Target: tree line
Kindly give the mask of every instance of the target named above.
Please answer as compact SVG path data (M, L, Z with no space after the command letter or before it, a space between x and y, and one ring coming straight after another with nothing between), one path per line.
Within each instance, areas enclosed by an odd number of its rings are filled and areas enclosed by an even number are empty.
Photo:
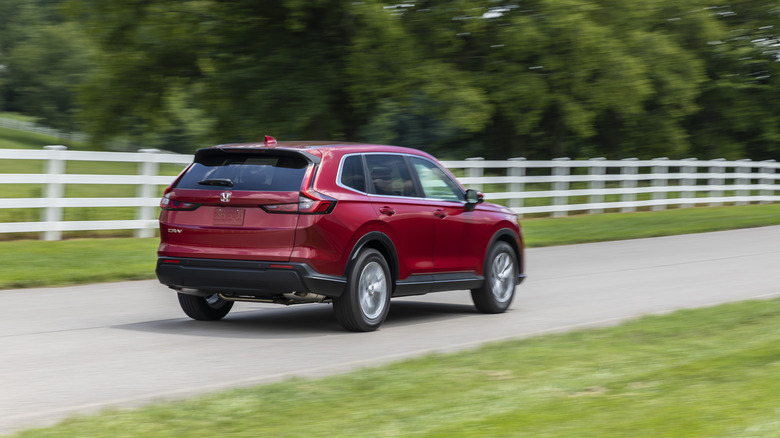
M523 156L534 159L594 157L780 159L780 83L778 79L780 4L764 0L429 0L401 3L373 0L183 0L138 0L119 2L104 0L0 0L0 110L26 113L55 128L88 132L98 147L122 138L126 144L185 152L216 143L256 140L269 133L282 140L325 139L407 145L452 159L478 155L493 159Z

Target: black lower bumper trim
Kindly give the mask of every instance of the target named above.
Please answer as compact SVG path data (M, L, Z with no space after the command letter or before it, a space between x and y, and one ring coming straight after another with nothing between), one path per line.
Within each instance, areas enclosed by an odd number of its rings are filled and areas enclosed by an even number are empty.
M261 297L293 292L303 292L320 294L331 298L341 296L347 281L342 277L326 275L318 273L305 263L275 262L213 259L159 257L156 270L157 277L161 283L176 289L196 289L206 291L239 293Z

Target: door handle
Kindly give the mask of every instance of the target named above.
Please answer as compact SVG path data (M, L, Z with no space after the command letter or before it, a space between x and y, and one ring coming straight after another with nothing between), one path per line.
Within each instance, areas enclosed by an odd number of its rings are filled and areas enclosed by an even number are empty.
M384 206L379 209L379 212L388 216L391 216L395 214L395 210L388 206Z
M445 218L447 215L446 211L442 209L438 209L433 212L434 216L438 217L439 218Z

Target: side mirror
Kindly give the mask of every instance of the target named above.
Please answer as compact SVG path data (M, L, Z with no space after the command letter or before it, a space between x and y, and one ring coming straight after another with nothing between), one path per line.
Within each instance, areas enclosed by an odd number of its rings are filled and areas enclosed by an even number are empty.
M476 205L484 202L484 197L483 193L477 191L472 189L468 189L465 193L465 199L466 203L465 206L467 211L472 211L475 209Z

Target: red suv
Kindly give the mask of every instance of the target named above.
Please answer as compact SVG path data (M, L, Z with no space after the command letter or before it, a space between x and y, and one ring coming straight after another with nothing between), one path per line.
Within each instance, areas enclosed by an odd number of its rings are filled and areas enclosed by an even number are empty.
M285 304L331 302L339 324L352 331L375 331L388 314L390 298L469 288L478 311L500 314L510 306L516 285L523 281L524 245L515 214L503 207L483 202L482 194L465 188L428 153L405 147L315 142L278 142L267 136L265 143L221 145L198 150L193 161L166 191L161 201L159 256L156 271L159 281L177 291L181 307L188 316L197 320L219 320L227 314L236 300Z

